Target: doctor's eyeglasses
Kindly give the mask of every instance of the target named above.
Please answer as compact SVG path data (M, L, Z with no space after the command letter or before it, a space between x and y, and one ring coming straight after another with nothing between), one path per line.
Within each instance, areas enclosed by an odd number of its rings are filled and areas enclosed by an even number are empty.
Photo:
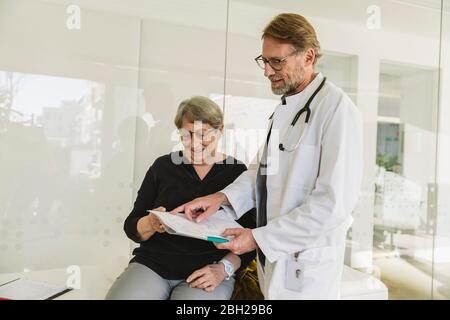
M288 55L282 58L273 58L267 59L260 55L254 59L259 67L264 70L265 70L267 62L270 65L273 70L278 71L282 70L284 63L289 57L294 55L298 53L300 51L296 50L294 51Z

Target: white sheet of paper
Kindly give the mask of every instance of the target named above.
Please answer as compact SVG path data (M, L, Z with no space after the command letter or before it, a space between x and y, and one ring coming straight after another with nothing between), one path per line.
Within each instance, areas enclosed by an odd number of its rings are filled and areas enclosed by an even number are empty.
M0 297L15 300L44 300L49 298L67 289L65 286L57 285L20 278L16 281L12 281L3 285L0 284Z
M209 236L220 237L224 230L228 228L242 228L242 226L229 216L224 210L220 210L205 220L200 223L188 220L183 214L174 215L167 212L163 212L148 210L159 218L164 225L173 230L167 230L171 233L189 236L201 239L205 239Z

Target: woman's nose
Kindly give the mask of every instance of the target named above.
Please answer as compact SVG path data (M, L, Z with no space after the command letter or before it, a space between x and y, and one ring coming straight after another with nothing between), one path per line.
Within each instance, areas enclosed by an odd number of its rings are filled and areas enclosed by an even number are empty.
M201 148L203 146L203 142L202 139L194 138L193 138L191 142L192 147L197 148Z

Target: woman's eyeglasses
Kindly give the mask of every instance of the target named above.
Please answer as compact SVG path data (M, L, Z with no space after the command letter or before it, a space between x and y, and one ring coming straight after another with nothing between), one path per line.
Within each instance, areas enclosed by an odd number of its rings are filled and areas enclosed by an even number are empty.
M217 131L217 129L211 129L204 131L200 131L193 132L186 129L179 129L178 132L180 136L183 140L191 140L196 139L197 141L202 140L202 141L210 139L213 133Z

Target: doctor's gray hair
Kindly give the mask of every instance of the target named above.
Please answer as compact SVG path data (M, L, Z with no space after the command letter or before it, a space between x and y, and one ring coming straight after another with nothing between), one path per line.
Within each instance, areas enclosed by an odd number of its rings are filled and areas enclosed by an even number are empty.
M215 129L222 129L223 125L224 118L221 109L215 102L208 98L201 96L195 96L181 102L178 108L174 121L175 125L179 130L182 126L183 118L190 122L201 121L208 124Z
M267 36L271 37L281 42L292 44L294 48L300 52L303 52L311 47L314 50L315 54L314 66L317 61L322 55L320 45L314 28L308 21L307 19L300 15L292 13L283 13L278 15L267 25L263 31L262 39Z

